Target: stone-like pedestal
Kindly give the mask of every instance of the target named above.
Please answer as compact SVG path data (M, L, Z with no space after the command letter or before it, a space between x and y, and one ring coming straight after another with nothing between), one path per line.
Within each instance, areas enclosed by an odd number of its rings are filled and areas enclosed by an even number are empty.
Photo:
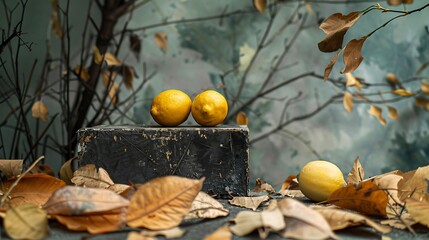
M203 186L203 191L220 196L232 194L244 196L248 194L249 172L249 132L247 127L237 126L221 126L208 128L191 126L179 127L127 126L99 126L79 130L78 134L79 140L79 166L93 163L98 167L102 167L108 172L115 183L143 183L154 178L167 175L177 175L197 179L204 176L206 179Z

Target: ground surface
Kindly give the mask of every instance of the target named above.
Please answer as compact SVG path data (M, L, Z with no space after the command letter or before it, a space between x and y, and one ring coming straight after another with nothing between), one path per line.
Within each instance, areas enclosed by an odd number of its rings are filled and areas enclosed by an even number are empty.
M180 226L188 231L187 232L182 239L186 239L199 240L204 238L208 234L214 231L226 223L230 219L234 217L237 213L246 209L232 206L225 200L219 200L226 208L230 210L230 215L226 217L212 220L205 220L199 221L185 222ZM71 232L57 222L50 222L51 234L47 239L52 240L76 240L80 239L103 240L115 240L126 239L128 233L132 229L126 229L120 232L98 235L93 235L83 232ZM350 228L341 231L337 231L336 234L343 239L351 240L356 239L375 239L379 240L382 236L381 234L367 227L355 227L354 228ZM385 235L393 239L403 240L406 239L429 239L429 231L426 229L415 229L419 236L415 237L407 231L404 231L393 229L393 231ZM234 236L233 239L259 239L257 233L254 233L246 237L238 237ZM272 232L267 239L271 240L284 239ZM3 229L2 230L1 239L8 239L8 238ZM301 199L305 202L307 200Z

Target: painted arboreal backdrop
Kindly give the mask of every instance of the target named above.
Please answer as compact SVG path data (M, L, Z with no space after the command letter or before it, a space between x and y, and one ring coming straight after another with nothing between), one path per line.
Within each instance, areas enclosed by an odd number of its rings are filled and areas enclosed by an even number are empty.
M396 169L406 171L429 163L428 132L429 116L423 87L429 74L429 28L429 8L422 8L428 3L424 0L416 0L411 4L390 5L385 1L350 1L228 1L167 0L163 1L138 1L116 24L111 42L101 51L111 53L121 64L107 63L108 67L120 65L122 69L133 69L132 86L123 71L117 78L107 78L112 84L103 85L100 80L95 90L107 93L107 108L118 105L116 111L100 122L104 124L155 124L148 113L152 98L161 91L173 88L183 90L192 97L206 89L215 89L227 97L230 108L227 124L235 124L237 114L247 115L251 142L250 159L252 179L259 177L278 183L290 174L296 174L303 165L312 160L323 159L336 163L344 173L349 171L355 158L359 156L368 176ZM20 51L21 70L25 76L29 76L34 59L43 59L47 51L52 54L52 59L63 58L65 49L70 51L69 62L59 61L59 65L67 65L76 72L76 66L81 65L90 71L90 62L82 61L80 49L89 49L83 55L92 56L95 37L103 20L101 11L93 1L58 1L61 11L57 13L63 27L68 24L69 49L63 45L67 39L56 36L52 5L47 1L29 1L22 25L22 39L32 43L31 50L25 48ZM49 108L48 118L58 115L48 132L53 139L67 143L60 135L64 128L63 105L59 104L52 89L47 89L29 102L40 100ZM327 80L323 80L326 67L338 48L329 53L321 52L317 44L331 32L344 32L348 29L340 48L344 47ZM347 75L339 73L344 69L343 56L346 52L348 41L368 36L360 52L364 59L357 69ZM13 147L5 136L12 135L14 118L8 115L2 126L2 158L25 157L28 147L20 147L17 154L9 150ZM65 159L64 154L38 146L46 151L48 164L58 168ZM14 51L14 47L0 55L4 61L1 72L4 83L8 71L14 71L14 67L5 61ZM42 67L37 65L33 74L55 81L63 81L58 69L44 76ZM340 13L325 33L318 26L333 13ZM8 113L16 102L12 96L0 105L1 113ZM98 122L89 120L98 114L94 103L82 125ZM28 121L30 128L44 126L48 123L33 118ZM15 6L14 1L4 1L2 12ZM38 87L37 78L30 83L30 92ZM1 21L0 28L7 29L7 21ZM77 97L79 92L70 92L69 98ZM346 14L357 11L358 19ZM122 106L120 100L133 99ZM71 77L86 80L77 73ZM185 124L196 124L190 117ZM60 12L68 11L67 20ZM344 103L344 95L350 94L348 100ZM333 41L343 38L335 35ZM421 8L411 14L405 13Z

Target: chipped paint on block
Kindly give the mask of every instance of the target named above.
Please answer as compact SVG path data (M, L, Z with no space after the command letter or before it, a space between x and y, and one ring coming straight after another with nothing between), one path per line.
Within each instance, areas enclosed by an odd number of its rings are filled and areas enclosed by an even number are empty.
M212 128L190 127L176 127L172 128L143 126L96 126L98 127L80 129L78 133L79 140L79 165L93 163L108 171L114 182L127 184L134 183L143 183L154 178L167 175L178 175L191 178L197 178L206 177L203 188L208 193L220 196L233 195L244 196L248 194L249 174L249 132L246 126L220 126Z

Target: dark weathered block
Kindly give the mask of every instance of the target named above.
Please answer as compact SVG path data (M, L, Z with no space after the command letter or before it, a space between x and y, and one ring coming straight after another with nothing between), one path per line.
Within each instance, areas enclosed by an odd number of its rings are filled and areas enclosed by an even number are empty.
M105 169L110 175L114 182L127 184L131 183L142 183L154 178L167 175L178 175L190 178L197 178L206 177L203 190L210 194L225 195L229 194L238 195L247 195L249 179L249 151L248 128L223 126L211 128L193 127L176 127L172 128L139 126L101 126L78 130L79 142L79 165L93 163Z

